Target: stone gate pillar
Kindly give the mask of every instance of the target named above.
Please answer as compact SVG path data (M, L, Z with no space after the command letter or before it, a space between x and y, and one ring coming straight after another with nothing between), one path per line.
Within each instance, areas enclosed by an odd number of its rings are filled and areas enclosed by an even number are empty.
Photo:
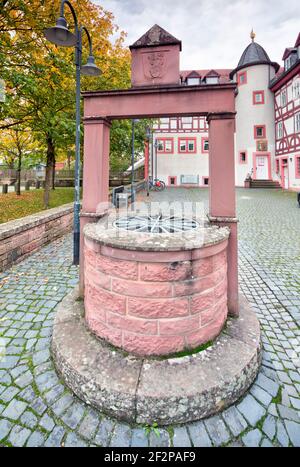
M81 219L80 262L80 293L83 294L83 272L84 266L83 229L86 223L95 222L106 212L109 199L109 161L110 139L110 122L104 118L86 117L84 120L84 153L83 176L83 195Z
M210 191L210 205L209 218L212 223L222 226L229 226L231 231L228 248L228 307L229 313L233 316L238 316L238 256L237 233L236 203L235 186L234 144L235 117L235 113L214 113L208 115L209 131L209 169Z

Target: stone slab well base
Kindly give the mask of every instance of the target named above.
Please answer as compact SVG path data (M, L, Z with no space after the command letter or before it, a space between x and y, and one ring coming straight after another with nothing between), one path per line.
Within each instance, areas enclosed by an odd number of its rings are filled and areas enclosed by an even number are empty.
M139 358L131 356L113 348L105 342L98 339L87 330L84 320L84 303L78 300L78 289L63 300L59 306L54 325L52 344L52 352L57 370L67 385L78 397L106 414L131 423L151 424L156 421L159 425L166 425L194 421L207 417L224 409L240 398L252 383L256 376L261 362L261 347L259 322L247 302L240 296L240 317L236 319L229 319L226 328L209 349L193 355L177 358L161 359Z

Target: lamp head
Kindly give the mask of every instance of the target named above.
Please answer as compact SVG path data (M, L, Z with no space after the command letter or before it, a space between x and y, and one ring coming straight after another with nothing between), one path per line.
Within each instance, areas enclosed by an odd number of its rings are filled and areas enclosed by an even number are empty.
M93 55L89 55L86 64L81 66L81 73L86 76L100 76L102 73L102 71L97 67L95 63L95 59Z
M76 42L76 36L68 29L67 20L62 16L56 20L56 26L49 28L45 29L44 34L47 39L51 42L59 46L70 47L75 46Z

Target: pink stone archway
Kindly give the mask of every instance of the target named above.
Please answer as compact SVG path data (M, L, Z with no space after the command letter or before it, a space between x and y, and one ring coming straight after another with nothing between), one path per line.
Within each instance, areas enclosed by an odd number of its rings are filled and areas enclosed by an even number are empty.
M179 116L206 116L209 124L210 149L209 153L210 169L210 221L215 224L229 226L231 230L228 248L228 310L233 315L238 316L237 242L237 227L235 201L234 144L235 106L235 93L236 85L232 83L213 85L205 85L185 86L180 83L179 58L182 47L181 42L156 24L131 46L132 88L125 90L84 92L84 163L83 186L83 202L81 222L81 233L86 223L93 222L101 217L98 204L103 203L103 211L108 200L109 184L109 145L110 123L115 119L153 118ZM83 248L81 248L81 287L83 292L83 282L84 267Z
M109 142L110 122L115 119L136 118L153 118L170 116L206 115L209 123L210 153L210 221L219 225L228 225L231 229L231 234L229 242L228 271L228 305L231 315L238 315L237 245L237 232L235 198L234 165L234 135L235 113L234 95L235 85L230 83L217 86L209 85L203 85L186 87L182 86L167 86L140 88L132 88L127 90L99 92L84 92L84 123L85 129L83 191L83 203L81 227L86 223L96 221L101 215L97 210L99 203L104 203L108 200L109 182ZM83 272L83 257L80 264Z

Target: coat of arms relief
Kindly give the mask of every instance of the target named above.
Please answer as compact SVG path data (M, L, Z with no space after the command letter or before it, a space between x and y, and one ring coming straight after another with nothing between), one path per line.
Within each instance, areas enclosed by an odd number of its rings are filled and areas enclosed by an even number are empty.
M156 79L161 78L164 76L166 69L166 53L164 52L151 52L153 53L148 53L143 55L144 73L148 80L149 79Z

